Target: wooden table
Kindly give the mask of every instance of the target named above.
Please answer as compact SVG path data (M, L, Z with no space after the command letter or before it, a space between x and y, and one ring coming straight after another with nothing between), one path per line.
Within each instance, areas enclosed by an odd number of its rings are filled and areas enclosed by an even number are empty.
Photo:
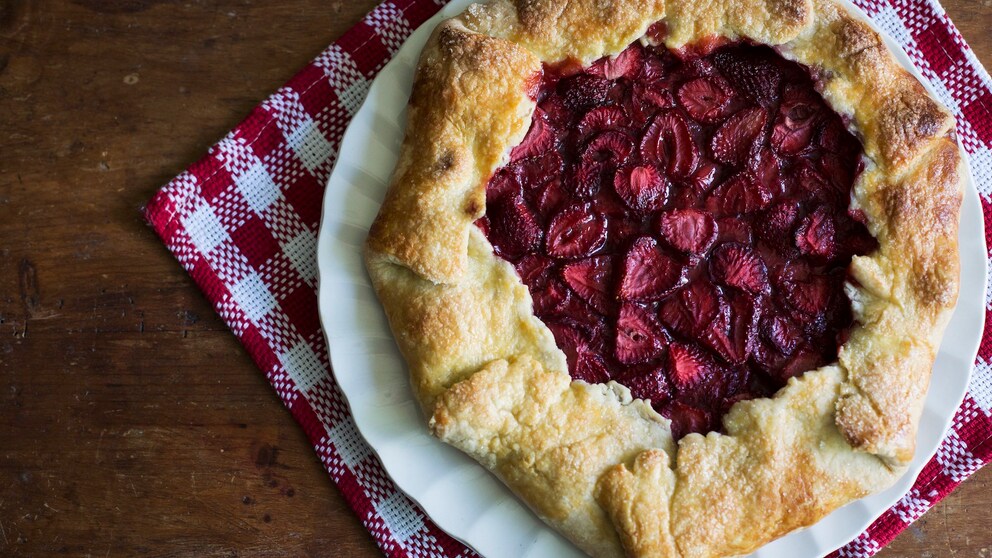
M377 2L313 0L0 0L0 556L379 556L376 547L327 476L304 437L253 363L138 213L145 201ZM992 551L992 468L986 468L913 526L879 556L989 556ZM981 59L992 63L992 2L947 0L947 9Z

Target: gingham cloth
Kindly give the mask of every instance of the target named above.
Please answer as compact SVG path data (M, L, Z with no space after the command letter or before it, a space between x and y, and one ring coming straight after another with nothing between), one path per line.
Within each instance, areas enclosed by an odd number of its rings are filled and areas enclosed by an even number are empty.
M395 0L382 3L255 110L207 154L164 187L145 207L146 218L248 351L306 433L330 475L385 554L391 557L435 557L476 556L473 552L440 530L418 506L398 491L356 429L331 371L317 312L315 250L323 192L345 127L364 99L372 79L415 28L439 10L447 0ZM932 0L855 0L875 22L901 45L958 119L958 130L970 159L988 225L992 219L992 82L939 4ZM935 457L930 461L909 493L853 541L831 555L870 557L992 457L992 328L987 322L970 389Z

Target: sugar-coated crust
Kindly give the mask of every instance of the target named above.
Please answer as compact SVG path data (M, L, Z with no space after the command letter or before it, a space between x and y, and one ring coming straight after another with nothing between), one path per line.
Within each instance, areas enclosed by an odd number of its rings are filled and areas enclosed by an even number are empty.
M409 366L414 389L428 417L433 412L434 400L454 384L471 376L488 363L527 354L549 370L567 371L564 355L557 348L551 332L533 315L529 293L510 264L493 256L491 248L481 232L473 227L466 234L469 239L463 277L456 283L437 284L394 262L392 258L369 250L367 265L379 297L387 311L396 341Z
M593 556L718 557L746 554L777 537L813 523L841 505L892 485L912 457L918 423L936 351L957 296L959 269L957 235L961 197L960 153L953 139L953 118L895 61L876 32L829 0L492 0L439 25L422 54L410 102L407 131L389 191L369 235L366 259L370 276L410 370L414 387L436 436L466 452L496 474L541 517ZM852 190L852 207L862 211L880 249L852 261L847 289L857 321L835 364L794 378L773 398L739 402L724 419L724 433L692 434L673 445L668 422L618 384L592 385L569 380L565 359L547 328L533 314L528 290L472 223L485 212L485 183L525 134L535 106L529 94L540 77L542 61L584 63L619 52L662 20L666 47L678 48L720 35L774 45L782 55L813 68L826 101L846 118L865 146L864 169Z
M852 205L864 211L871 231L881 245L875 253L855 258L849 271L858 284L847 288L859 323L840 352L840 364L849 375L837 404L837 425L854 448L878 455L891 464L907 463L913 456L917 426L935 355L957 297L959 278L957 234L962 195L959 148L950 136L954 121L947 111L928 95L921 85L896 63L876 32L829 1L817 0L815 22L783 48L783 55L817 67L825 74L823 96L840 113L851 116L853 127L864 143L867 169L853 187Z
M726 434L689 435L680 443L674 472L668 468L668 460L643 453L631 469L618 464L599 480L599 502L612 516L630 553L637 556L680 556L706 558L744 554L797 528L811 524L830 511L895 480L902 470L883 467L873 455L852 451L833 423L833 408L845 376L837 366L829 366L794 379L773 398L749 400L736 405L724 420ZM659 522L666 517L668 522L645 529L642 522Z
M467 247L469 226L485 212L485 182L501 161L507 146L519 142L528 128L535 104L528 96L528 90L541 71L540 60L530 52L510 42L469 31L456 19L441 24L432 36L422 55L409 104L407 130L392 183L405 186L390 188L369 234L369 251L388 256L404 267L435 283L456 283L467 273Z
M591 385L572 381L566 372L549 370L529 356L523 356L510 362L503 360L494 361L467 380L457 384L439 397L430 424L433 432L445 441L474 456L504 481L550 524L569 534L579 547L596 556L622 556L616 533L605 513L594 501L594 484L605 471L616 464L633 460L636 455L651 448L674 449L668 422L642 400L632 400L627 389L615 383Z

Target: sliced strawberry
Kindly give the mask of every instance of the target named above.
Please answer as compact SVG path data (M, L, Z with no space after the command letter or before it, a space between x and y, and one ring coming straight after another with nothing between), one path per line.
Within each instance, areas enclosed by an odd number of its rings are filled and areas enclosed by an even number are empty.
M636 76L641 68L642 51L639 46L635 44L629 47L620 53L615 57L605 57L593 63L587 70L590 74L605 78L611 80L622 78L630 78Z
M594 211L605 215L611 222L614 221L624 220L633 224L638 224L639 219L630 217L629 209L623 201L612 195L605 195L605 191L603 195L597 196L592 202Z
M680 392L689 391L711 379L716 368L716 364L707 356L694 346L676 342L672 342L668 348L667 366L670 383Z
M570 292L568 297L555 313L556 316L563 318L582 331L589 341L590 347L598 351L604 349L607 340L605 331L606 325L605 319L593 308L579 297L574 295Z
M531 254L522 258L515 264L515 268L522 281L526 285L543 284L554 265L553 261L545 256L535 254Z
M643 212L658 211L667 203L669 190L667 182L653 166L634 166L617 171L614 178L614 188L619 197L632 209Z
M660 249L652 237L642 237L635 241L625 257L619 284L619 296L622 300L642 302L660 300L685 283L686 277L685 267Z
M770 288L768 281L767 269L762 259L749 247L741 244L727 243L715 248L710 263L710 272L716 282L754 294L768 293Z
M536 108L532 120L531 126L521 143L511 151L511 161L515 161L520 159L542 155L548 151L555 149L557 133L545 120L544 112L540 108Z
M577 294L599 312L605 314L609 311L610 295L610 286L613 265L611 257L605 256L600 256L581 260L567 264L561 270L563 280Z
M565 128L571 123L574 112L565 105L564 98L558 95L549 95L537 105L543 113L547 122L557 127Z
M768 205L772 199L772 194L748 172L741 172L725 181L714 189L708 196L706 202L706 208L716 216L721 217L748 214L762 209Z
M846 201L849 197L851 188L859 171L859 162L855 159L847 160L836 154L830 153L823 153L818 163L818 168L821 173L830 182L837 194L838 199Z
M770 149L762 148L757 157L752 159L752 163L749 167L754 176L763 187L774 196L785 192L785 187L781 171L782 162Z
M792 377L798 376L808 371L815 370L824 364L822 356L808 347L804 347L796 352L786 363L782 369L778 374L781 380L786 380Z
M868 218L863 209L848 208L848 215L851 219L860 224L867 225L868 221Z
M772 106L778 98L778 93L782 80L781 72L776 64L770 60L766 53L757 53L753 50L744 51L728 49L715 54L713 58L714 63L725 77L743 90L746 95L756 102L764 106Z
M670 89L666 86L649 84L644 85L636 84L633 88L634 96L637 102L643 103L654 109L667 109L675 106L675 99Z
M631 127L642 128L656 114L662 110L671 108L676 105L671 91L667 88L667 84L658 84L634 82L622 104L626 113L630 118Z
M720 173L720 167L708 160L703 159L691 176L684 181L679 183L671 190L670 205L674 207L690 208L700 206L700 200L704 198L715 182Z
M530 199L541 215L546 215L553 214L567 200L569 196L564 187L561 179L558 178L548 182L531 193Z
M749 369L745 366L731 366L727 367L722 367L717 378L717 384L712 391L719 392L714 394L717 397L725 404L727 399L733 398L747 389L750 382L751 375ZM736 401L732 401L728 406L720 405L721 410L728 409ZM753 395L741 399L749 399L755 397Z
M838 156L844 160L856 160L863 151L863 147L858 139L848 131L843 121L838 115L826 112L823 116L817 143L824 150Z
M573 378L591 383L600 383L609 381L610 375L603 357L598 353L602 349L575 325L567 320L551 320L547 324L555 338L555 343L565 355L569 370Z
M651 101L646 99L643 94L646 85L636 81L631 86L626 95L620 104L628 120L628 125L632 128L641 128L653 114L658 110Z
M777 372L788 362L788 356L782 355L772 344L760 336L752 353L751 358L751 363L755 369L773 378L777 377Z
M630 88L629 82L623 81L614 81L603 105L608 105L623 106L624 101L628 96Z
M656 55L659 53L656 49L661 48L661 54L671 57L671 53L660 43L663 43L668 34L668 28L666 20L659 20L649 26L645 32L645 36L650 44L655 45L662 45L658 47L651 48L651 52Z
M558 151L549 151L541 155L517 160L506 168L512 174L516 182L526 189L533 189L560 176L563 170L563 161Z
M712 187L716 180L719 173L719 167L715 164L709 161L703 161L698 167L694 173L690 176L688 181L695 193L700 194L707 192Z
M750 222L736 217L726 217L717 220L718 233L717 242L722 243L733 242L748 245L753 244L753 235Z
M717 422L712 412L676 401L671 404L660 409L661 414L670 419L673 438L677 440L689 434L694 433L704 434L715 429Z
M681 104L689 114L693 118L700 122L713 123L727 116L727 110L730 103L731 94L723 88L717 80L710 78L698 78L685 83L679 88L678 97Z
M698 338L712 321L716 320L726 306L722 293L707 280L701 277L694 280L672 296L662 301L659 307L659 316L664 324L682 336L688 338Z
M748 295L738 295L731 297L728 311L718 314L717 318L711 322L701 338L701 342L713 350L726 362L733 365L741 365L748 359L756 344L761 310L756 301Z
M796 324L786 317L780 316L774 316L765 319L762 323L761 330L762 336L776 349L781 353L785 355L790 355L802 341L802 331Z
M715 132L711 141L711 150L715 159L720 162L737 166L743 165L748 159L755 146L757 139L764 129L767 119L767 114L765 110L757 107L742 109L726 120L722 126Z
M825 194L831 194L827 201L833 201L835 196L832 195L832 184L820 172L816 164L804 158L797 161L794 173L794 181L800 192L808 197L818 197L822 198Z
M686 123L678 113L669 111L655 117L645 132L640 145L640 152L645 162L651 164L664 164L668 174L675 177L683 178L689 176L696 166L698 159L698 149L693 140Z
M637 218L631 218L627 206L615 196L601 195L594 200L594 209L607 217L609 243L614 247L624 247L643 234L641 220Z
M805 218L796 231L795 236L796 245L801 253L823 258L828 258L836 254L837 250L835 239L835 225L833 217L827 207L820 206Z
M658 81L667 77L671 74L669 57L658 56L658 52L647 50L641 60L641 70L639 76L641 80L634 80L635 84L642 80L649 82ZM647 28L650 34L651 29Z
M784 281L783 286L786 301L795 309L808 316L820 315L826 312L833 294L829 280L824 276L812 276L806 281Z
M563 96L564 106L571 110L583 112L593 107L603 104L612 87L612 82L603 78L581 73L561 80L558 84L558 89Z
M515 195L520 192L521 188L512 173L505 169L500 169L494 173L487 184L486 193L487 201L491 202L499 198Z
M598 134L589 141L582 155L582 160L586 162L590 161L606 163L615 167L626 163L634 149L634 144L629 135L624 132L614 131L606 131Z
M488 238L490 232L489 229L489 221L487 217L483 216L475 221L474 225L478 227L487 238Z
M573 379L584 381L591 384L602 383L608 382L610 378L609 372L603 359L600 355L590 352L581 352L577 354L576 364L572 372Z
M609 170L604 162L592 160L583 160L577 164L573 178L570 182L573 194L576 198L585 200L593 198L601 189L603 181L609 174Z
M754 296L742 293L731 293L730 297L731 319L729 331L737 351L740 356L737 363L742 365L750 356L759 342L760 323L766 307L765 298L761 296Z
M648 365L643 367L634 367L617 380L629 389L633 398L650 401L652 405L662 405L671 398L671 389L665 374L665 369L656 365Z
M784 155L796 155L810 147L814 133L819 126L820 118L823 107L822 102L803 89L788 86L785 93L774 123L770 143L775 150Z
M541 244L544 234L539 226L535 215L519 195L502 197L491 201L487 204L487 216L489 220L489 238L499 255L513 259L519 258L529 252L535 251Z
M547 326L554 336L556 344L562 351L565 355L570 370L574 370L577 358L578 352L584 352L588 350L588 344L586 339L582 332L571 324L563 321L556 320L546 322Z
M794 200L787 200L774 205L764 212L762 218L757 220L757 235L769 245L777 248L782 251L786 251L789 247L793 246L793 230L799 214L799 203Z
M615 106L601 106L592 109L582 117L578 125L579 132L584 136L599 132L611 130L626 127L628 120L627 116L623 109Z
M591 205L587 203L571 206L561 211L552 219L547 231L546 253L552 257L561 258L578 258L588 256L602 248L606 241L606 220L603 216L592 211Z
M803 259L795 259L787 262L771 274L772 285L777 289L784 291L787 283L793 282L804 282L809 280L812 275L812 270L808 262Z
M713 244L718 236L717 224L710 213L695 209L676 209L660 214L658 223L660 235L670 246L686 254L699 256L705 253Z
M570 294L566 286L556 279L552 278L545 282L544 287L539 287L535 284L530 287L534 311L537 316L557 315L568 301Z
M634 304L623 304L620 309L616 324L615 355L618 361L624 364L634 364L655 359L662 355L667 343L663 330L652 315L642 308Z

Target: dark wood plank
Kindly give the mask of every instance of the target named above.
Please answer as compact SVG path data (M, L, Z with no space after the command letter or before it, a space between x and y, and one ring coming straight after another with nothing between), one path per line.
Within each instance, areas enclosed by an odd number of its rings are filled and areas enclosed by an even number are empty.
M184 168L307 61L360 18L375 2L282 1L278 2L220 1L169 2L125 0L43 1L0 2L0 294L0 546L0 555L155 556L377 556L378 550L324 472L307 441L257 369L137 212L159 186Z
M0 556L161 556L379 556L378 551L323 470L300 430L236 341L140 217L138 209L158 187L191 162L312 57L361 17L376 1L251 0L5 0L0 11ZM966 483L880 556L980 556L992 552L988 524L992 521L991 472L987 469ZM949 0L946 7L982 60L992 60L992 39L987 32L992 4Z

